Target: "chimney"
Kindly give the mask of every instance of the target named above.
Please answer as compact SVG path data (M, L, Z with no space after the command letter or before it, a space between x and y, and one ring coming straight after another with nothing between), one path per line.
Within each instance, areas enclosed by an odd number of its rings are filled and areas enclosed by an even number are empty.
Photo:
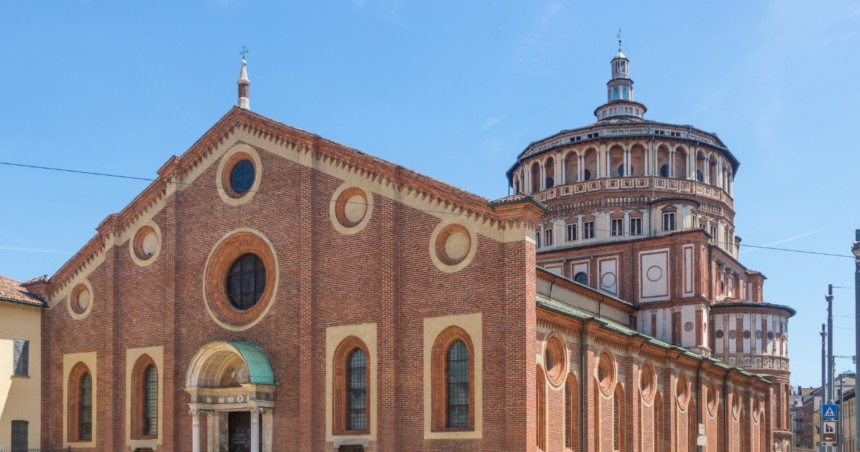
M239 94L238 105L239 107L246 110L250 110L249 103L249 88L250 82L247 76L246 65L246 61L243 59L241 63L241 68L240 77L237 82L238 86L238 96Z

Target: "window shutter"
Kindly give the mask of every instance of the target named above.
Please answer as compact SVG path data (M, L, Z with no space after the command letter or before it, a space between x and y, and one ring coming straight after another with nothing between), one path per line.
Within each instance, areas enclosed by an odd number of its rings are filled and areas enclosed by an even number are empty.
M21 376L29 376L29 341L23 340L14 340L13 349L13 368L14 375Z

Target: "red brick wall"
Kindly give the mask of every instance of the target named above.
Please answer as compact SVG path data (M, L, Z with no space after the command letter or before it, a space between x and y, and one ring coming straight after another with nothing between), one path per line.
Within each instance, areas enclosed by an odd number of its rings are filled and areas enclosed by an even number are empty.
M164 443L158 451L191 451L191 417L188 413L189 396L182 389L189 361L202 346L213 340L254 342L268 354L279 386L275 396L273 440L277 450L324 450L325 443L325 331L328 326L376 323L378 330L378 440L370 450L434 450L451 447L451 440L423 440L423 318L482 312L483 318L483 439L457 441L457 450L534 450L534 342L535 326L535 256L533 246L525 242L500 243L479 235L476 255L468 267L456 273L442 273L432 264L428 252L428 239L441 220L377 194L369 226L356 235L340 235L331 224L328 200L342 181L258 149L264 170L259 190L250 201L238 207L225 205L214 189L216 162L196 180L200 183L168 197L166 207L153 218L163 233L160 256L150 266L141 267L132 262L127 243L107 250L105 260L86 277L93 285L93 310L83 321L70 318L65 299L44 315L45 364L43 448L62 448L62 358L65 353L98 352L97 437L99 450L125 450L125 351L130 348L164 346ZM236 332L220 328L207 313L202 298L205 260L217 241L229 232L243 227L260 231L272 242L280 267L280 283L274 305L262 321L246 331ZM201 417L202 449L206 448L206 421Z

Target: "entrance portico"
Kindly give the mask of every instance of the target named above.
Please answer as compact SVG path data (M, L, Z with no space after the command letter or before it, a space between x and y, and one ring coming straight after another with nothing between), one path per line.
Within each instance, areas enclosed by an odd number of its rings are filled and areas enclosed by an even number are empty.
M238 342L214 341L202 347L191 361L187 372L185 390L191 397L189 407L192 418L192 452L201 452L200 415L205 412L207 418L207 452L272 452L272 422L273 394L277 386L269 360L260 348L250 343ZM250 420L244 414L250 412Z

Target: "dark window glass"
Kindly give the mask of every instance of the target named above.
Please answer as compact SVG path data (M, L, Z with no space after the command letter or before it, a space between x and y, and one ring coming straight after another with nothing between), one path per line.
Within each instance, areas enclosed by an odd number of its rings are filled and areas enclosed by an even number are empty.
M641 225L641 219L631 219L630 222L630 234L633 235L640 235L642 234Z
M80 387L80 414L79 412L80 426L79 439L82 440L87 441L92 439L92 380L91 375L87 373L82 377Z
M586 169L584 171L584 180L590 180L591 176L590 170Z
M675 229L675 221L674 213L666 213L668 214L664 214L664 230L669 231L671 231Z
M149 366L145 372L144 393L144 400L143 407L144 411L143 422L143 434L146 436L157 436L157 408L158 380L157 369L153 366Z
M552 188L554 185L554 181L553 177L548 177L546 180L546 188Z
M568 225L567 228L567 240L569 241L573 241L577 240L577 225Z
M594 238L594 222L586 222L584 225L584 238L586 239L590 239Z
M228 273L227 280L227 291L231 304L238 309L244 310L249 309L257 303L265 289L266 283L266 269L261 259L254 254L249 253L239 257L232 265Z
M696 178L698 182L703 182L703 174L701 171L697 170L696 173Z
M11 446L11 452L26 452L28 448L28 421L12 421L11 424L12 429Z
M545 351L545 367L548 371L552 369L554 365L550 351L548 347Z
M361 349L357 349L349 356L348 361L347 389L348 395L348 409L347 430L359 431L367 429L367 382L366 374L367 362L365 354Z
M662 165L660 169L660 173L661 177L669 177L669 165Z
M456 340L448 350L447 359L448 418L448 428L469 428L469 361L468 350L466 346L461 340Z
M621 219L612 219L611 222L611 235L614 236L619 236L623 235L623 220Z
M29 341L25 340L13 340L13 373L17 376L29 376Z
M231 175L231 186L234 191L239 194L242 194L250 190L254 182L255 174L255 170L253 164L247 160L241 160L233 169Z
M587 285L588 281L587 274L583 272L580 272L575 275L574 281L581 284L586 285Z

